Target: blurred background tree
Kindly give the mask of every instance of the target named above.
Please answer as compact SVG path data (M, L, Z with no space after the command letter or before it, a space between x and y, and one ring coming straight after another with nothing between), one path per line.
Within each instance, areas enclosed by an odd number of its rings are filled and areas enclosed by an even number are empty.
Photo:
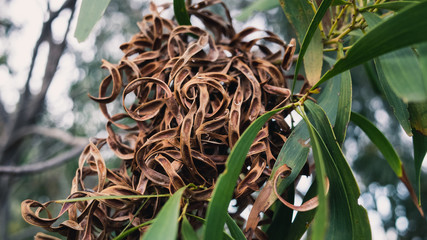
M57 1L42 0L29 3L23 0L1 0L0 19L0 204L0 239L31 239L41 229L30 226L21 219L20 202L28 198L42 202L67 197L77 165L77 159L89 137L105 136L104 126L105 122L96 104L87 97L88 93L96 94L99 83L107 73L100 68L102 58L116 64L121 58L120 44L126 42L138 29L136 24L147 11L148 1L127 0L121 1L111 1L104 16L86 41L80 44L73 36L80 1L73 0ZM367 208L372 227L374 239L427 239L426 223L410 200L407 190L398 180L377 149L357 127L350 124L344 149L352 167L356 172L362 193L360 202ZM387 103L383 99L375 84L375 74L369 64L352 70L353 86L353 110L366 116L382 130L400 154L412 181L414 178L411 142L399 125ZM225 1L231 11L236 29L242 29L247 26L255 26L273 31L287 41L296 35L276 0L260 1L264 4L250 5L256 1ZM422 180L426 177L426 168L422 168ZM422 191L425 197L427 188L424 183ZM113 158L106 164L114 164Z

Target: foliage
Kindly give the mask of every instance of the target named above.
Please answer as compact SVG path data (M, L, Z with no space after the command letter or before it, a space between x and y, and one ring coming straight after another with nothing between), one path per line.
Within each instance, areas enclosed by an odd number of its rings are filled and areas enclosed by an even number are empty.
M259 30L250 28L235 34L228 10L224 7L227 21L204 9L217 1L204 1L184 8L184 1L174 0L175 14L180 24L190 24L188 14L199 18L209 32L194 26L182 26L162 17L154 5L149 6L153 14L146 16L139 26L142 31L120 47L126 55L118 65L103 63L110 73L100 85L98 97L94 97L108 121L107 128L110 137L91 142L82 153L69 199L94 196L64 203L57 218L46 219L40 215L48 206L31 200L22 202L23 217L29 222L70 237L118 236L127 229L126 223L134 226L128 234L134 238L159 236L170 226L176 233L180 222L182 237L192 239L246 238L263 238L276 235L281 230L274 225L275 219L287 219L287 228L299 230L286 236L291 240L301 237L310 221L312 239L370 239L371 234L366 210L358 204L359 188L342 151L349 121L356 123L383 153L387 163L410 192L413 202L423 217L420 196L420 168L426 152L425 111L427 79L425 61L427 35L419 30L427 27L423 15L427 10L427 1L375 1L322 1L319 6L314 2L286 0L280 1L285 14L295 29L300 47L294 74L289 74L296 46L294 40L287 44L271 32L265 31L265 37L246 40L247 36ZM352 91L349 70L358 65L374 59L379 83L403 128L414 140L414 163L419 193L412 187L402 162L385 136L367 119L351 110ZM293 186L300 175L316 175L301 207L288 202L294 195ZM108 169L98 151L106 143L123 162L119 169ZM126 112L110 115L106 106L120 96ZM294 110L304 119L296 126L288 126L284 119ZM299 212L292 223L279 209L281 203ZM97 185L91 188L85 187L84 179L91 174L98 175ZM335 53L337 60L330 69L321 71L330 53ZM51 225L67 211L70 218L57 227ZM253 201L253 206L247 220L238 215ZM236 201L237 212L229 215L228 208L232 199ZM154 198L143 203L132 198L140 195ZM278 52L270 52L269 47L273 42L281 48ZM307 160L309 146L313 151L314 164ZM160 194L174 194L168 201L158 198ZM226 222L232 236L223 231ZM305 75L299 74L300 66L304 66ZM92 19L86 26L92 26L98 19ZM246 227L239 232L242 222L246 221ZM293 79L291 88L285 79ZM299 85L299 94L293 90ZM132 119L131 125L123 119ZM126 100L130 94L134 100ZM147 223L154 223L147 229Z

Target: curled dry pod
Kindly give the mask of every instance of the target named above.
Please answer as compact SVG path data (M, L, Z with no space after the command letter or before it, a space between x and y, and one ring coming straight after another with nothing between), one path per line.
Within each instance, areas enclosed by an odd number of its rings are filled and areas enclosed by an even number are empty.
M288 45L272 32L251 28L235 33L228 10L221 1L206 0L188 8L190 14L200 19L205 28L190 26L179 26L171 20L163 18L154 4L150 6L152 13L146 16L138 24L140 31L120 47L125 55L117 65L104 61L102 66L111 73L100 83L98 96L90 97L99 103L100 109L108 121L106 127L108 134L107 139L94 139L81 155L69 198L114 195L147 195L172 194L183 186L192 185L184 195L188 200L187 210L200 217L205 218L207 203L214 188L217 177L224 169L224 164L230 151L245 129L258 117L267 111L289 104L290 93L286 79L284 69L289 69L295 49L295 40ZM24 219L33 224L72 238L87 238L116 236L125 229L129 219L133 227L153 219L167 199L154 196L146 201L132 197L106 200L96 199L67 203L57 217L50 215L45 219L38 214L48 206L34 201L24 201L22 205ZM287 112L281 112L265 124L250 149L235 190L238 213L253 202L251 194L260 189L268 178L280 149L290 132L284 119ZM108 169L99 150L106 146L110 147L116 158L122 159L122 165L117 169ZM208 10L209 6L218 3L225 8L227 20ZM123 111L111 113L107 105L121 99ZM68 213L69 219L56 227L52 226L59 218ZM145 230L141 229L131 234L128 239L139 239ZM96 175L99 182L91 186L85 178ZM281 48L275 52L270 52L270 43ZM200 227L201 223L189 219L194 228ZM39 234L40 239L45 237Z

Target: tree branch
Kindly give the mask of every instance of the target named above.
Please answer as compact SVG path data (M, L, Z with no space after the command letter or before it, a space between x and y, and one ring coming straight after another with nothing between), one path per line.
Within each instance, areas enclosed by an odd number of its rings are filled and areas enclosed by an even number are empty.
M71 20L74 16L76 0L67 0L58 11L53 12L49 11L49 18L43 24L42 30L34 48L30 66L25 86L21 94L19 102L15 113L10 115L8 123L4 126L0 135L0 164L8 165L16 161L16 159L8 157L9 152L13 150L16 146L10 143L19 144L17 141L11 141L16 132L23 127L36 123L40 113L44 111L42 107L44 102L46 93L54 76L61 56L66 46L66 36L69 31ZM48 66L46 66L43 81L42 91L35 96L32 95L29 88L29 84L32 78L32 74L40 45L44 42L49 42L49 51ZM63 40L60 44L54 44L51 27L52 23L64 9L71 9L71 15L68 24L66 33Z
M55 128L51 128L40 126L39 126L33 125L35 126L30 126L22 128L16 133L14 135L11 140L12 145L15 142L20 140L25 137L29 135L36 134L51 138L53 138L61 141L66 144L73 145L79 145L86 144L88 140L84 137L76 137L65 131L60 129Z
M85 145L79 145L74 147L70 150L47 160L43 161L38 161L35 163L30 164L21 166L0 166L0 174L17 175L21 175L33 174L38 173L63 164L72 159L83 151Z

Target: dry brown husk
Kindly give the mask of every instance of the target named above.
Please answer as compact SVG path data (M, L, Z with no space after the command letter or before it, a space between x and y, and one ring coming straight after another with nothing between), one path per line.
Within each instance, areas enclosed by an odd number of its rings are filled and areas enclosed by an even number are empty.
M174 21L161 17L161 12L167 5L158 8L152 3L150 7L151 14L147 15L138 24L140 32L134 35L130 41L121 45L124 56L117 65L103 60L102 67L108 70L109 74L100 84L98 97L90 97L99 103L100 109L108 121L106 128L109 136L105 139L93 139L81 155L69 198L110 195L141 195L172 194L178 189L191 183L194 187L188 189L185 194L188 204L187 212L205 218L207 203L219 174L223 171L225 162L231 149L244 131L257 117L270 110L286 105L289 101L290 94L282 67L288 70L295 50L295 40L288 45L272 32L251 28L235 33L228 10L223 4L226 20L205 8L222 2L218 1L203 1L188 8L189 13L203 21L203 28L192 26L178 26ZM136 226L154 218L167 198L151 198L143 205L144 199L93 200L65 203L56 218L49 213L44 218L41 213L47 211L50 202L43 204L28 199L22 203L22 215L27 222L61 234L71 239L104 239L120 233L133 218L132 226ZM291 130L284 120L288 112L281 112L268 121L257 136L248 154L234 193L236 201L237 212L232 215L236 218L254 200L251 194L259 190L269 177L277 155ZM107 145L122 162L121 168L108 170L99 150ZM111 113L108 108L109 104L120 99L123 108L123 112ZM138 239L146 229L141 228L128 239ZM88 185L88 176L97 176L96 185ZM199 228L201 223L189 217L193 227ZM62 216L67 216L67 220L60 223L55 222ZM258 228L256 236L264 235ZM45 235L37 235L41 239L46 239ZM270 51L272 44L277 51ZM141 211L135 214L142 205Z

